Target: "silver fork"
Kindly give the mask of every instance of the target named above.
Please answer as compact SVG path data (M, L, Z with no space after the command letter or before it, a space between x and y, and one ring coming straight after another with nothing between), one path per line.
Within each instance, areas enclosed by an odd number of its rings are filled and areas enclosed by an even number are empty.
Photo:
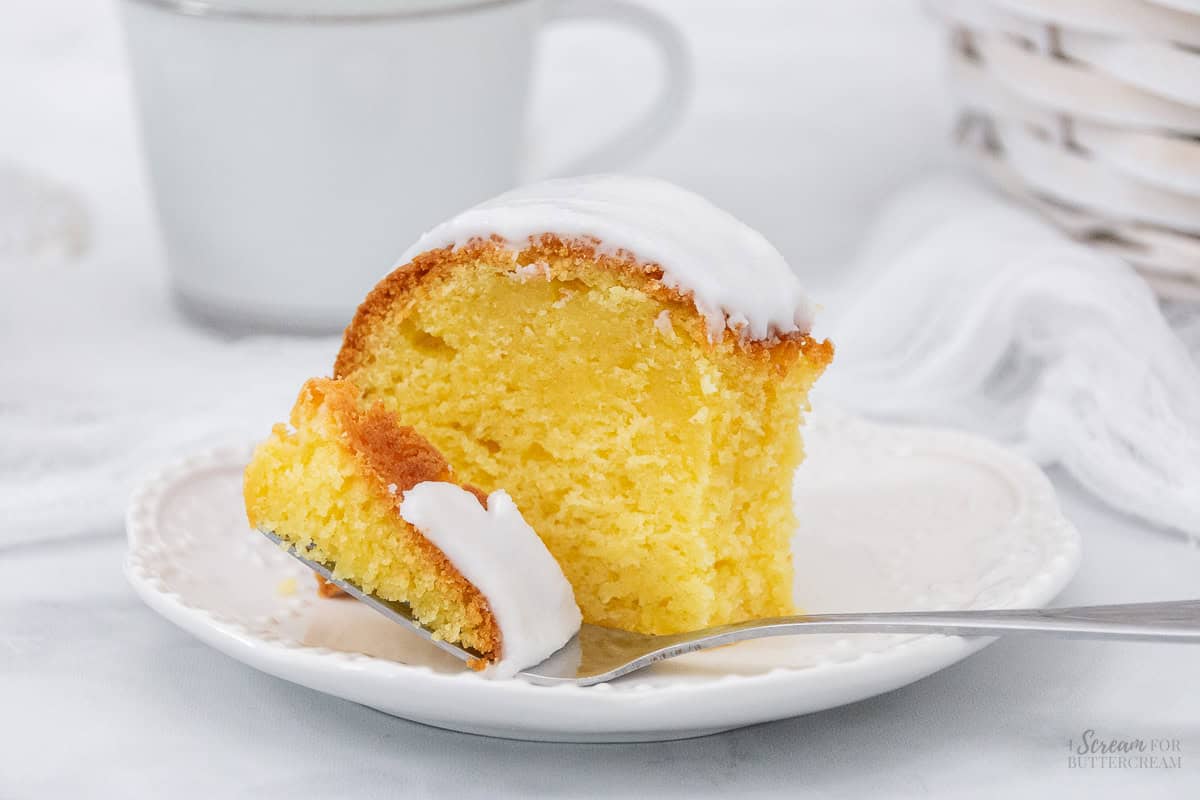
M1046 634L1074 638L1200 643L1200 599L1181 601L1043 609L897 612L817 614L759 619L671 635L646 635L583 623L578 634L546 660L517 674L532 683L544 685L569 684L584 686L605 682L676 656L746 640L778 636L821 633L901 633L953 635ZM347 581L334 578L326 565L309 559L270 532L262 531L269 539L286 547L289 553L330 582L377 611L464 661L480 659L477 653L437 639L417 622L406 605L377 598Z

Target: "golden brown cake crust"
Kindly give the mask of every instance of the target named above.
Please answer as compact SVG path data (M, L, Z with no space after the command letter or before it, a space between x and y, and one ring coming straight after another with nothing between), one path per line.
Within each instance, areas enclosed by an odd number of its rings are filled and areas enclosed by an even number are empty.
M598 241L545 234L518 253L497 237L471 240L467 245L457 248L449 247L428 251L392 271L367 295L344 334L343 343L334 365L334 378L347 377L366 360L368 335L399 305L411 297L422 283L432 276L461 268L468 268L482 258L513 259L513 267L540 262L550 263L565 258L589 261L622 277L624 282L665 303L692 309L692 335L700 343L711 347L706 321L696 309L691 295L665 285L662 281L663 271L657 264L641 262L626 254L611 255L598 252ZM801 357L822 369L832 361L833 347L829 341L818 341L807 334L795 333L769 340L742 340L736 332L726 329L724 335L726 341L737 344L750 358L766 360L778 369L785 370Z
M397 416L378 404L365 411L360 410L358 390L347 381L317 378L306 381L296 407L324 405L334 416L347 438L346 444L366 474L373 478L372 483L381 501L393 506L405 491L424 481L456 482L447 461L436 448L412 428L401 425ZM461 574L445 554L396 512L396 519L413 534L412 541L419 548L440 583L459 593L467 607L475 609L484 621L481 637L487 644L480 652L490 660L499 660L503 648L499 626L484 596ZM462 485L469 491L486 507L486 495L474 486Z
M328 581L319 574L313 573L317 583L317 592L319 596L327 598L344 597L350 597L340 587L335 584Z

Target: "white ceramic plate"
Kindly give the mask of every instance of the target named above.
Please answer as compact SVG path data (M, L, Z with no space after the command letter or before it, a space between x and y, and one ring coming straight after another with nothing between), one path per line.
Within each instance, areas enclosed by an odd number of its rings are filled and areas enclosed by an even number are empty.
M241 471L251 449L243 445L212 450L178 461L147 480L134 494L128 513L127 577L148 605L196 637L252 667L299 684L416 721L457 730L511 738L570 741L627 741L684 738L821 710L872 696L913 682L966 657L992 640L938 636L874 635L817 635L750 642L680 658L609 684L592 687L539 687L518 680L492 681L465 670L459 662L352 601L317 599L307 570L247 526L241 502ZM874 425L825 409L807 428L809 458L797 476L797 500L802 525L795 541L797 599L809 611L892 610L1043 606L1066 585L1079 563L1079 536L1060 514L1049 482L1033 464L981 439L956 433Z

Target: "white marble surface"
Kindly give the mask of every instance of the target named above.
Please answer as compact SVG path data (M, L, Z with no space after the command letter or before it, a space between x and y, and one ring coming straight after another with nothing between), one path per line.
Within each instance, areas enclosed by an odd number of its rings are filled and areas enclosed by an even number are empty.
M357 796L866 796L1179 797L1200 795L1200 647L1003 640L960 665L899 691L842 709L694 741L635 745L542 745L484 739L421 727L258 674L198 644L139 604L119 572L124 549L118 509L128 480L122 470L108 477L112 498L87 513L62 514L70 487L25 518L0 518L0 709L0 797L159 798ZM81 193L91 218L90 254L77 264L18 270L0 262L0 392L69 392L102 399L122 415L121 438L96 437L87 420L53 428L57 443L74 435L96 447L69 464L45 466L35 431L0 428L0 503L75 468L99 482L123 450L144 458L176 443L161 426L163 402L130 381L170 348L206 346L205 355L168 374L197 395L170 413L195 416L219 403L220 394L207 386L272 353L273 343L232 345L188 328L169 307L136 147L112 5L78 0L9 0L0 29L0 163L15 162L54 177ZM737 4L664 0L655 3L686 29L698 57L699 95L687 124L637 168L704 191L767 233L813 285L829 284L888 191L946 159L947 117L937 72L936 36L911 3L877 0L831 3L758 2ZM1200 549L1112 513L1055 474L1065 508L1084 536L1083 568L1062 600L1073 603L1134 601L1194 596L1200 586ZM601 38L568 31L546 48L541 99L562 98L571 85L638 92L639 50L621 64L597 68ZM1089 727L1107 736L1179 738L1184 766L1173 771L1069 769L1067 744ZM309 362L324 363L330 343L315 342L276 371L285 390L264 390L252 413L278 414ZM79 370L70 387L23 382L26 365L57 358ZM91 333L57 337L36 323L64 309ZM597 132L557 129L550 155Z
M6 710L0 757L0 796L160 798L345 796L474 797L584 796L985 797L1185 797L1200 789L1200 647L1056 641L1000 641L965 662L907 688L841 709L691 741L628 745L551 745L494 740L421 727L257 673L184 635L138 603L119 573L124 546L115 525L93 538L15 547L3 553L5 580L0 593L0 706ZM1072 603L1145 600L1196 594L1200 551L1105 513L1060 481L1065 508L1086 537L1083 567L1063 599ZM1185 766L1175 771L1069 770L1068 741L1089 727L1112 735L1180 738Z

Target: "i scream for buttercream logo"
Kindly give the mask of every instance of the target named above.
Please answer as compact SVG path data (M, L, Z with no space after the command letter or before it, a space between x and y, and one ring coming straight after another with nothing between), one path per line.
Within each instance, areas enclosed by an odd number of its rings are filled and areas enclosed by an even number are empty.
M1183 762L1183 747L1180 739L1168 737L1128 737L1107 735L1090 728L1083 731L1080 737L1068 740L1069 753L1066 766L1075 769L1180 769Z

